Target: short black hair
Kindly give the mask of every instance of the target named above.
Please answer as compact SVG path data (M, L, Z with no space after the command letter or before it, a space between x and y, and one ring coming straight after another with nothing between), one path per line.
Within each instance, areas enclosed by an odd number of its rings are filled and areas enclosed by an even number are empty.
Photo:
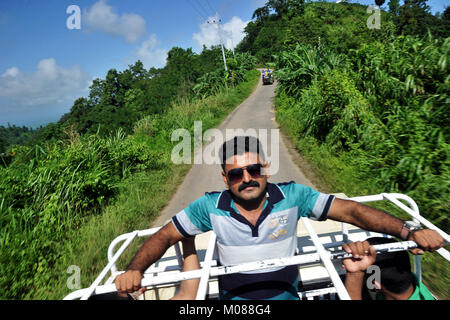
M396 294L400 294L406 291L410 286L415 284L415 280L411 270L411 266L408 253L407 251L394 252L381 254L377 254L376 260L374 264L380 268L380 278L382 287ZM372 245L384 244L397 242L398 241L392 238L376 237L366 239Z
M237 136L225 142L221 147L219 152L221 163L222 169L225 171L226 160L236 155L241 155L246 152L250 152L255 153L259 155L262 161L265 159L263 150L260 142L258 138L251 136Z

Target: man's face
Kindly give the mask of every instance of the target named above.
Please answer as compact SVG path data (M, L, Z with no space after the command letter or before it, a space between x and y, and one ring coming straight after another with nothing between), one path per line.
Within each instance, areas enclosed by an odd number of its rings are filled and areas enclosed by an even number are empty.
M235 196L243 200L253 200L258 198L265 191L267 183L268 175L263 175L267 165L262 163L258 155L254 153L247 152L241 155L236 155L226 161L225 172L222 172L222 176L227 187ZM257 174L257 170L258 166L251 166L256 164L257 165L261 165L261 174ZM240 169L242 169L242 177L239 178Z

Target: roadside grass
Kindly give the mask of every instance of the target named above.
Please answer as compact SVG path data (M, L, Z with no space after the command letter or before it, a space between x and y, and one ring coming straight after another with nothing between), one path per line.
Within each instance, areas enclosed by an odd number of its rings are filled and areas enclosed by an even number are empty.
M385 192L389 192L388 187L375 183L376 177L370 175L367 171L360 167L361 160L353 154L349 152L340 152L338 155L327 143L320 143L314 138L310 136L299 137L297 129L295 118L299 116L284 99L278 95L275 100L276 106L276 119L280 126L281 130L292 143L298 151L309 163L312 170L309 174L316 175L319 179L319 181L323 181L324 185L320 186L321 191L333 193L344 193L349 197L377 194ZM446 300L450 299L450 284L449 263L437 253L430 253L426 252L422 257L422 275L424 284L440 299ZM392 204L385 202L375 202L366 204L394 215L403 220L411 220L410 216ZM411 266L413 266L413 259L411 254ZM420 203L415 199L418 204L420 211ZM445 248L449 249L449 245Z
M152 139L152 143L161 151L161 156L164 160L164 165L156 170L141 172L123 181L119 187L119 194L113 203L105 207L102 213L98 215L86 217L79 229L68 231L67 239L71 240L61 246L62 254L54 269L52 282L45 287L36 288L28 298L35 299L61 299L72 291L67 286L67 282L71 274L67 273L68 267L72 265L78 266L81 271L81 287L88 287L107 264L107 250L111 241L121 234L137 230L148 229L158 214L167 204L191 167L191 165L175 165L170 160L170 154L173 146L170 141L170 136L173 130L180 128L188 129L192 134L194 121L202 121L202 129L206 130L219 125L231 111L246 99L253 91L259 80L260 73L256 70L252 70L245 75L245 81L232 88L225 89L214 96L192 101L180 101L161 119L142 119L135 129L136 134L141 134L144 139ZM129 263L133 256L145 239L136 239L124 253L117 263L119 267L124 268Z

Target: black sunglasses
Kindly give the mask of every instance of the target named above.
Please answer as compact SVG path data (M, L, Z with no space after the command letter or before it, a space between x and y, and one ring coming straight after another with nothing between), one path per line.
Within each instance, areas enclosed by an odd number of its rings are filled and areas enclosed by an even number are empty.
M233 184L239 182L243 179L244 171L245 170L249 173L252 178L259 178L263 175L261 175L261 171L262 165L260 164L253 164L248 166L240 168L236 168L231 170L227 173L227 175L229 182Z

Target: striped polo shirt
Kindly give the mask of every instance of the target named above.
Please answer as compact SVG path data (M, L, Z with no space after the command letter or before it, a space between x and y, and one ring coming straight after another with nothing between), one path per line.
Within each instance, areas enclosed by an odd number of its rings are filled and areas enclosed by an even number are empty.
M186 238L213 230L217 236L218 264L223 265L232 265L259 260L291 256L295 255L297 244L296 232L298 220L302 217L307 217L314 220L322 221L326 219L334 196L322 193L303 185L292 182L275 184L267 183L266 193L267 197L261 214L256 225L252 225L245 217L240 214L235 205L230 190L209 193L193 202L186 208L172 218L173 223L180 234ZM298 271L297 266L288 266L227 275L219 277L220 299L280 299L284 300L297 299Z

